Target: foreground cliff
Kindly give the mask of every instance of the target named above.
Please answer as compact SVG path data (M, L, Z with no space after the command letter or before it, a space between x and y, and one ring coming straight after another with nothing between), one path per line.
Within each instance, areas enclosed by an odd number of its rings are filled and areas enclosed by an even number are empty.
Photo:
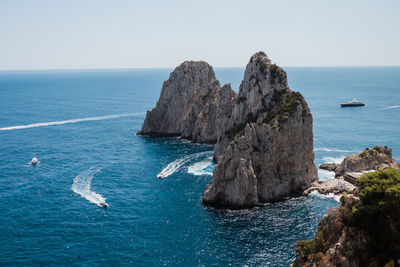
M339 207L330 211L320 222L314 238L308 241L298 241L296 248L296 257L292 266L296 267L305 266L337 266L341 267L360 266L400 266L400 169L387 169L379 171L365 174L356 180L356 184L359 188L349 195L343 196Z
M214 151L214 158L217 162L213 175L212 183L206 187L203 196L203 203L218 206L225 206L237 208L251 207L263 202L273 201L303 190L310 186L313 181L317 179L317 173L314 161L313 144L312 117L306 102L300 93L291 91L288 86L286 72L281 68L272 63L264 53L260 52L252 56L246 68L244 79L241 84L238 95L230 112L226 112L218 117L217 142Z

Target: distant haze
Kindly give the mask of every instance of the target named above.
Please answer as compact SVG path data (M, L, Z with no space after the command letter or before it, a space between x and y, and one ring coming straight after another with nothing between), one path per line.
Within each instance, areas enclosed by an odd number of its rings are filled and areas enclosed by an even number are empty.
M50 0L1 0L0 5L0 70L21 69L57 69L173 67L185 60L204 60L215 66L245 66L252 54L257 51L264 51L275 63L285 66L400 66L400 1L346 1L342 0L334 1L212 1L208 0L196 1L142 1L72 0L68 1Z

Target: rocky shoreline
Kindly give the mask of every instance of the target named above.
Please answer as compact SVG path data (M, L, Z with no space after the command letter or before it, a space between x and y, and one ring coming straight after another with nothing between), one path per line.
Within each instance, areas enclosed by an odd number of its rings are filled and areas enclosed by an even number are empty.
M307 195L316 190L321 194L326 194L333 193L340 196L350 191L352 191L356 188L355 184L357 179L366 173L377 171L389 168L400 168L400 164L393 159L392 154L392 149L387 147L376 146L372 148L367 148L362 152L348 156L340 164L330 163L325 163L320 165L319 168L322 169L335 172L335 178L323 182L317 181L313 182L310 188L304 191L302 195Z

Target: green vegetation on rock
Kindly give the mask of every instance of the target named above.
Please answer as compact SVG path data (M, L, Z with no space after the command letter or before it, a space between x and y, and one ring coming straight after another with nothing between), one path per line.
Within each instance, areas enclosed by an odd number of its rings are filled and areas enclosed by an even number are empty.
M375 256L376 259L381 265L400 255L400 169L386 169L384 170L365 174L357 179L356 183L360 188L359 196L360 200L357 204L352 207L347 209L344 215L345 223L349 225L365 231L370 237L368 252Z
M344 196L341 200L341 204L337 210L331 211L329 215L324 217L319 224L314 239L306 241L298 241L296 249L298 253L294 266L326 266L327 262L333 263L335 254L329 253L329 249L336 246L337 242L340 242L344 253L341 257L345 260L344 255L352 258L351 262L361 266L398 266L400 258L400 169L386 169L381 171L373 172L365 174L356 180L356 184L359 188L353 191L354 195ZM369 150L377 151L381 147L375 147ZM339 241L343 237L347 239ZM347 255L346 252L351 253Z
M270 112L263 122L266 123L272 123L274 119L277 119L279 124L281 124L287 121L291 115L293 115L296 110L298 105L300 104L302 105L304 110L306 110L306 106L305 101L301 93L291 91L283 97L284 99L282 104L277 107L277 108ZM277 93L280 94L282 93ZM305 115L307 114L302 114Z

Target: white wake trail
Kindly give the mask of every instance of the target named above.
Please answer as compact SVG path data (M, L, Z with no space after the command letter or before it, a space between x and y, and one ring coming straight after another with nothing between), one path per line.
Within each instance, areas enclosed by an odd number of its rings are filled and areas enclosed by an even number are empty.
M400 105L395 105L393 106L387 107L382 109L382 110L393 109L400 108Z
M207 159L199 162L196 162L192 164L188 167L188 173L198 176L203 175L207 175L212 176L213 174L213 166L212 157L208 157Z
M199 157L206 155L212 154L214 152L210 151L206 151L204 152L196 153L185 156L178 159L170 163L164 168L162 170L157 176L159 178L165 178L171 175L177 171L185 164L190 161Z
M94 117L82 118L67 120L60 121L46 122L23 125L13 126L0 128L0 131L17 130L31 128L42 127L60 125L76 123L82 122L93 121L112 119L124 117L136 116L146 114L143 112L139 112L137 113L128 113L112 115L100 116Z
M100 206L105 207L109 205L106 203L106 198L105 198L101 195L93 191L91 191L91 183L93 178L96 173L100 171L100 170L101 169L92 167L87 170L81 173L76 176L73 183L71 187L72 191L78 194L92 203L96 204Z

